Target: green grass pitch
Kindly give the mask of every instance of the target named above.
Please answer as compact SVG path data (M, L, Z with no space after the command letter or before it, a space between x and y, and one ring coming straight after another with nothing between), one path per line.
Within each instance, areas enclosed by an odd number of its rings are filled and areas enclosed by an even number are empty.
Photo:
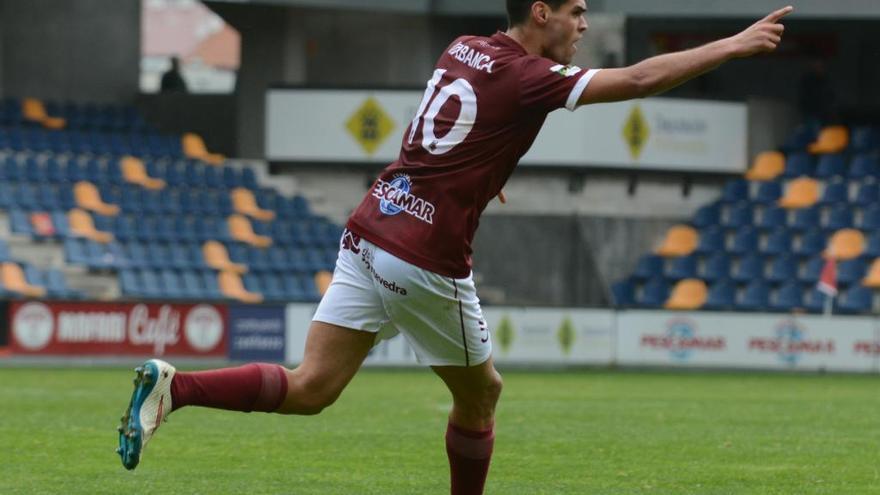
M487 489L488 494L667 494L671 495L752 494L880 494L880 378L864 376L617 372L584 371L563 373L505 372L505 389L498 413L496 449ZM288 417L189 408L174 413L149 445L137 471L125 472L116 454L116 425L130 394L133 374L129 369L0 369L0 494L354 494L445 494L448 472L443 439L450 400L440 381L427 371L361 371L337 404L318 417Z

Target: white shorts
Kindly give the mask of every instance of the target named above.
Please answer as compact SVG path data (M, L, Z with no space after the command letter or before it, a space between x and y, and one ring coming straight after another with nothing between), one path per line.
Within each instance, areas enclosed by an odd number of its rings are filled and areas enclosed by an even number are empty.
M394 256L366 240L346 230L343 236L332 281L318 308L313 320L356 330L377 333L377 341L402 333L414 351L420 363L433 366L476 366L488 360L492 351L490 335L481 310L472 278L456 279L442 276L415 266Z

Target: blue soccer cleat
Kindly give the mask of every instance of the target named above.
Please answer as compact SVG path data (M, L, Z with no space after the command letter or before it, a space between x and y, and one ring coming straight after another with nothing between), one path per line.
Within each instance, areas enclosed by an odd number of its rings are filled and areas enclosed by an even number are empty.
M143 450L161 423L171 411L171 400L170 385L177 369L162 360L153 359L147 361L141 366L135 369L137 373L134 383L135 387L128 407L124 415L121 419L121 424L118 429L119 435L119 447L117 451L121 458L123 466L129 470L133 470L138 465Z

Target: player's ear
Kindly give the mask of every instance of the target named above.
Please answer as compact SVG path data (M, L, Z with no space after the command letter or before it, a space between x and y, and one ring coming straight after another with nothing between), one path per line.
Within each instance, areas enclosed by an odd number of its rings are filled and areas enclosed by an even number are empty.
M532 12L532 17L539 25L543 25L547 22L550 12L549 5L541 1L533 3L531 8Z

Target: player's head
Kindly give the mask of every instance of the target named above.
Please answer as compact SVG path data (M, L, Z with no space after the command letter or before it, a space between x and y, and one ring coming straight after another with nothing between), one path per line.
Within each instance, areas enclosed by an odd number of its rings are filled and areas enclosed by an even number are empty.
M526 28L535 32L540 38L542 49L542 55L557 62L565 64L570 63L577 49L575 45L580 39L588 26L585 18L586 8L586 0L506 0L508 18L510 28Z

